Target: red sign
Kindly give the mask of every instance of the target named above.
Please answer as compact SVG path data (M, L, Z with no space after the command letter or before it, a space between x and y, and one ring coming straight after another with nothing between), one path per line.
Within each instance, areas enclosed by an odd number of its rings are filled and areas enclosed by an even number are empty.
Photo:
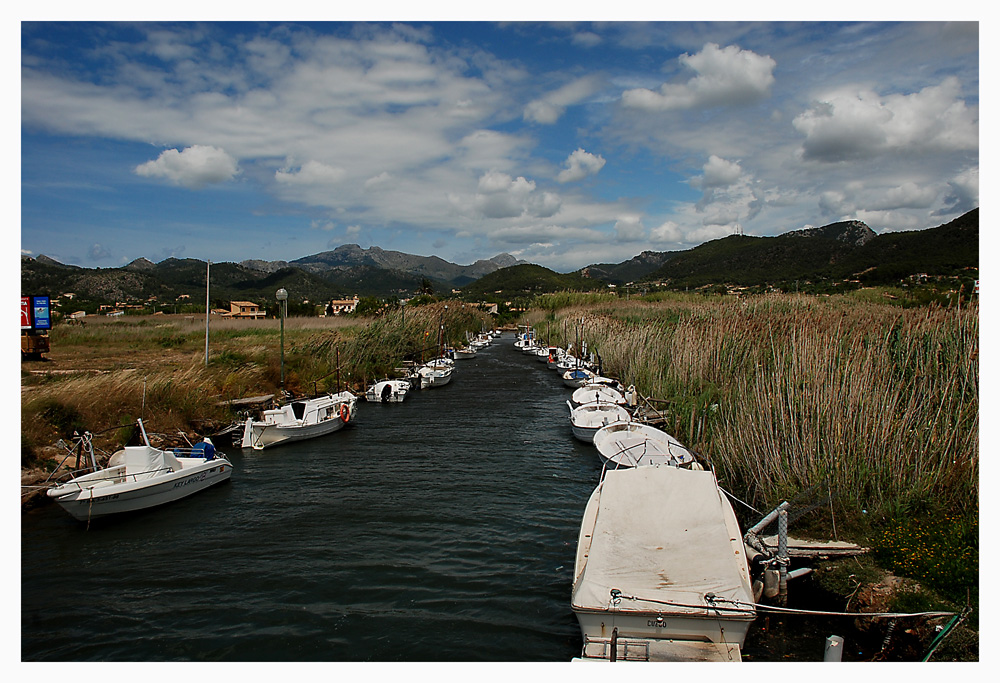
M29 329L28 330L32 329L32 304L31 297L26 297L22 296L21 301L21 330Z

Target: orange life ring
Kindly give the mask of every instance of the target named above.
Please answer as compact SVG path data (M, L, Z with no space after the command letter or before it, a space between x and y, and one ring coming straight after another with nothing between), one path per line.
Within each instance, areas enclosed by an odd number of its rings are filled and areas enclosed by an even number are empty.
M347 403L342 403L340 410L340 416L341 420L345 423L349 422L350 418L350 409Z

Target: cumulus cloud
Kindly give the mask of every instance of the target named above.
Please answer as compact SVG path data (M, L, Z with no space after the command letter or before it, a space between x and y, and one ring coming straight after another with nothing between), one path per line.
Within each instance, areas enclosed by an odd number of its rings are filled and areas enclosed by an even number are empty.
M495 219L528 216L543 218L551 217L560 209L561 201L557 194L546 192L536 193L536 183L521 176L514 178L507 174L496 171L490 171L481 176L478 182L478 190L473 201L475 210L482 216Z
M738 181L742 173L742 170L738 162L731 162L714 155L710 156L709 160L703 167L704 174L701 183L703 188L723 188L731 186Z
M802 158L824 162L836 162L871 158L892 151L945 151L978 149L978 117L975 110L967 108L960 96L960 83L956 77L948 77L940 85L930 86L909 95L894 94L883 97L871 90L842 89L825 94L807 110L794 119L793 125L805 138L802 144Z
M672 221L667 221L650 231L650 239L655 243L680 243L685 241L685 236L679 225Z
M646 239L646 231L639 216L625 216L616 221L614 228L616 239L620 242L637 242Z
M158 158L137 166L134 170L137 175L154 178L164 178L175 184L194 189L200 188L208 184L225 182L232 179L240 172L235 159L221 149L213 146L194 145L181 151L170 149L163 151Z
M948 182L949 192L944 198L945 207L934 213L934 215L947 215L967 212L979 205L979 168L975 167L964 170Z
M880 197L866 207L873 210L887 210L907 208L929 208L937 198L938 192L935 188L926 186L922 187L913 182L907 182L899 186L889 188L882 193Z
M563 114L568 106L578 103L593 94L599 87L599 80L591 75L573 81L554 91L547 94L543 97L528 103L524 108L523 117L526 121L545 124L555 123Z
M739 105L751 103L767 96L774 81L773 70L777 64L774 59L731 45L721 49L716 43L707 43L700 52L694 55L683 54L677 60L697 74L684 84L665 83L656 91L640 88L625 91L622 96L622 102L625 106L649 111L657 111Z
M598 173L604 166L606 162L602 156L589 153L581 148L577 148L567 159L563 164L567 167L557 175L557 180L562 183L580 180L590 175Z

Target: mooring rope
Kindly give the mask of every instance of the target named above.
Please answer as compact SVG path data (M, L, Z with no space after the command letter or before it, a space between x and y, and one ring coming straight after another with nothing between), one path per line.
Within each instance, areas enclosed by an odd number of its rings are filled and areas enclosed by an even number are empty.
M816 616L837 616L887 618L936 617L955 616L957 612L934 611L911 613L885 612L876 613L823 611L781 607L756 603L750 603L718 597L710 594L705 597L708 604L700 605L688 604L640 597L621 593L616 589L612 589L612 597L615 602L621 599L627 599L684 608L710 610L726 610L732 612L748 613L752 610L767 612ZM730 603L732 607L723 606L716 603Z

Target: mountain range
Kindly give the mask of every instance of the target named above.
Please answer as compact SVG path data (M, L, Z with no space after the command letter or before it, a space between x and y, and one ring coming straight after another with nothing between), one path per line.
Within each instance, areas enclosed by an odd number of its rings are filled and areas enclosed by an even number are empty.
M728 236L687 250L670 252L647 251L619 264L594 264L565 275L503 254L462 267L435 256L426 257L352 244L292 261L249 260L238 263L213 263L210 267L213 300L245 299L269 302L280 287L316 302L353 295L383 297L410 296L429 287L435 292L449 294L455 289L470 297L517 296L564 289L579 290L656 282L675 289L716 284L747 286L801 281L858 279L864 282L891 282L914 274L953 275L966 268L979 268L979 215L977 208L947 224L923 230L877 234L862 221L843 221L816 228L791 231L775 237ZM91 269L62 264L41 254L38 258L21 257L22 292L28 294L75 292L77 296L103 301L144 301L155 296L159 302L171 302L186 294L197 302L204 293L206 261L170 258L156 264L142 257L123 267Z

